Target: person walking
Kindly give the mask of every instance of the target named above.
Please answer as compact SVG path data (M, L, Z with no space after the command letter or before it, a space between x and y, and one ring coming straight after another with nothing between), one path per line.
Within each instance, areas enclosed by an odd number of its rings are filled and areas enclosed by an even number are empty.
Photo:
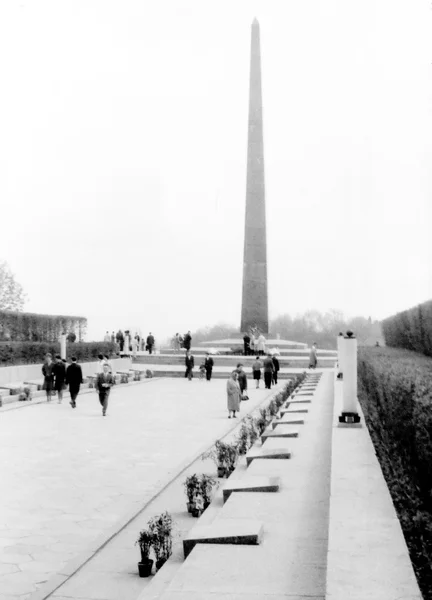
M120 352L122 352L124 347L124 336L122 331L120 330L119 330L116 335L116 340L119 346Z
M152 352L155 341L154 337L150 331L149 334L147 337L146 342L149 353L150 354L152 354Z
M102 415L106 416L108 405L108 401L110 393L110 390L114 382L113 376L109 372L109 366L105 363L103 367L103 372L98 374L96 382L96 387L98 391L99 395L99 400L102 407Z
M244 355L247 356L250 354L250 345L251 339L250 337L246 332L243 337L244 349Z
M193 378L194 358L192 354L191 354L189 350L187 350L185 358L185 362L186 370L185 375L189 380L189 381Z
M186 351L189 351L191 348L191 343L192 339L191 332L189 331L184 335L183 340L183 346Z
M177 333L175 334L174 343L174 350L175 352L179 352L181 348L181 337L179 333Z
M278 382L278 373L280 369L280 366L279 361L276 354L274 355L273 355L272 359L274 367L273 376L273 383L276 385Z
M265 353L265 348L266 340L263 334L260 334L258 338L257 344L258 350L258 354L260 355L264 355Z
M77 364L77 359L75 356L71 358L71 364L67 367L66 372L66 377L65 382L69 387L70 396L71 398L70 403L72 408L76 408L76 400L80 390L80 386L83 382L82 370L80 365Z
M261 370L263 366L263 365L258 355L256 358L253 364L252 365L253 378L256 382L256 390L257 388L258 390L261 377Z
M63 391L65 384L66 369L64 364L60 355L56 355L56 361L53 365L53 374L55 379L54 386L54 390L57 391L58 399L58 403L61 403L63 398Z
M212 371L214 364L213 358L212 358L208 352L207 351L204 364L206 373L206 380L210 382L212 375Z
M315 341L311 348L309 358L309 369L315 369L317 365L317 346Z
M273 379L274 366L272 358L270 354L269 353L263 363L264 376L265 388L270 389L271 389L272 377Z
M231 375L227 382L227 406L229 414L227 418L231 418L231 412L233 417L233 418L237 418L235 413L240 410L240 399L241 393L239 385L237 380L238 374L235 369L231 374Z
M240 389L241 393L241 396L245 395L248 386L247 381L247 376L245 372L241 363L240 362L237 366L237 370L238 374L237 379Z
M50 353L46 353L45 361L42 367L42 372L44 377L43 388L46 392L47 402L50 402L53 389L54 389L54 378L52 356Z
M116 332L112 331L111 336L111 341L110 339L111 343L115 344L114 343L116 342L116 338L115 333Z

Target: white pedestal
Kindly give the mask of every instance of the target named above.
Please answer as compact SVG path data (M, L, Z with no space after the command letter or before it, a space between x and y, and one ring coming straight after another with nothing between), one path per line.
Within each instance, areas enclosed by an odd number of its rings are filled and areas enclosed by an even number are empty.
M62 334L61 336L60 334L60 354L62 359L66 359L66 334Z

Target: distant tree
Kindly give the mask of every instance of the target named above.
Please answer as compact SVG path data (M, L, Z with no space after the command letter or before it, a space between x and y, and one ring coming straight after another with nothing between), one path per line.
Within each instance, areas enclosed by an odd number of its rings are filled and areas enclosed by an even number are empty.
M22 311L26 296L21 285L16 280L6 261L0 261L0 310Z

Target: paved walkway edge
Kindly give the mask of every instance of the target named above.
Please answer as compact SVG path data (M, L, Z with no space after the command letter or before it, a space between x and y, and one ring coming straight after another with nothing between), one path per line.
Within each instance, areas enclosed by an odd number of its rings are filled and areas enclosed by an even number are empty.
M135 519L178 478L197 460L215 444L213 440L204 445L196 452L180 463L177 471L165 479L161 485L160 489L143 505L138 501L133 503L133 507L106 532L97 538L84 550L72 560L67 563L60 573L53 576L35 592L30 595L28 600L46 600L73 576L117 535L121 532ZM275 391L266 395L259 404L252 408L240 419L237 422L233 420L234 424L221 439L224 439L232 434L233 431L238 428L246 416L268 402L270 397L274 397ZM135 383L142 383L157 380L154 378ZM95 391L91 389L88 391Z
M378 460L360 405L358 409L361 417L361 427L339 426L338 418L341 413L341 382L335 378L335 402L333 419L331 485L326 600L362 600L366 598L384 600L423 600L419 589L399 520Z

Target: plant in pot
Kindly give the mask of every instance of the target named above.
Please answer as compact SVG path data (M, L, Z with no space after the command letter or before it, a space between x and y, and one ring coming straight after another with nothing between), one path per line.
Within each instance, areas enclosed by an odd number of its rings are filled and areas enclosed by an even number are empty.
M200 490L203 501L204 506L204 510L210 505L211 501L211 495L214 487L217 486L217 481L210 475L206 474L202 474L200 481Z
M239 455L245 455L250 447L249 442L249 428L246 422L243 422L241 426L237 440L237 446Z
M272 398L268 406L268 411L269 417L273 417L277 415L278 411L278 406L275 399L273 398Z
M217 440L214 447L203 455L203 460L210 458L216 463L218 477L228 477L235 466L238 457L238 453L236 444L231 444L220 441L222 440ZM234 461L234 467L232 466Z
M203 498L200 492L200 491L197 490L194 496L193 501L192 516L197 518L201 516L201 515L204 510L204 503Z
M172 517L167 511L156 517L149 520L149 529L153 535L153 542L152 544L156 559L156 569L160 570L172 553Z
M194 498L196 493L200 488L200 482L199 478L197 474L194 474L188 477L187 477L184 483L185 491L188 500L187 507L188 513L192 513L194 505Z
M153 561L149 558L152 545L154 540L154 536L150 529L145 529L140 532L136 544L139 545L141 554L141 560L138 564L139 577L146 577L150 576L152 571Z
M251 448L259 437L259 433L255 424L255 420L250 416L248 416L246 420L249 431L249 442Z

